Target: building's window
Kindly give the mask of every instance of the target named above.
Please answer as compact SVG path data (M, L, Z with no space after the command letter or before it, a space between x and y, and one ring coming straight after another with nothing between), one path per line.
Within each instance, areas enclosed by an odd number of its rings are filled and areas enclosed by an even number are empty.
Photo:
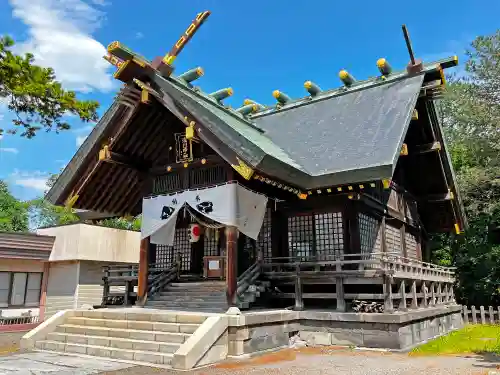
M20 306L24 305L25 298L26 292L27 277L27 273L13 273L12 287L11 292L10 304L13 306Z
M19 306L38 306L40 298L42 278L42 273L8 272L0 272L0 307Z
M366 255L362 258L367 259L371 258L367 255L374 253L379 253L382 251L381 242L381 237L380 222L375 218L370 216L363 213L358 213L358 221L360 236L360 240L361 254Z
M9 293L11 281L11 274L8 272L0 272L0 307L8 307L9 303Z
M271 208L267 207L259 235L257 239L257 243L258 247L262 252L264 258L272 258L272 246L271 229L272 231L271 224L271 217L272 215Z
M42 275L41 273L28 273L28 279L25 298L25 306L35 306L39 304L40 298Z
M314 214L315 232L315 251L319 260L332 260L333 256L337 258L343 253L344 249L342 212L334 212L330 213Z
M288 218L288 232L289 252L292 257L307 257L315 255L321 260L332 260L344 253L343 225L341 212L333 212L329 213L321 213L291 217Z
M303 216L288 217L288 236L289 254L293 257L308 257L313 254L314 240L313 219L313 215L301 215Z

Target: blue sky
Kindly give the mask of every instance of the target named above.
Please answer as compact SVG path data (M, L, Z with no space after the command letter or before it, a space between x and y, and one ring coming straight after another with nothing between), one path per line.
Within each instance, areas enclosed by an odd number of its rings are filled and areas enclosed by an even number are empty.
M112 69L102 58L108 43L118 40L148 58L165 54L198 12L209 9L213 13L176 61L176 73L198 66L204 67L205 76L196 83L206 92L229 86L236 92L227 103L238 107L247 96L261 103L273 103L272 90L279 89L294 97L306 95L302 82L310 79L324 88L339 87L338 71L345 68L360 80L377 74L376 59L386 57L395 69L405 68L408 58L400 24L407 23L417 56L429 61L456 54L460 56L476 35L493 33L499 26L500 2L492 0L475 0L474 5L464 0L420 1L415 3L387 0L383 2L361 0L348 2L328 1L288 1L170 0L166 1L94 0L5 0L0 2L0 34L10 34L17 41L16 52L33 52L39 64L53 67L59 80L68 88L76 90L80 97L98 100L101 104L100 114L108 107L119 85L111 77ZM8 135L0 139L0 178L7 181L13 193L20 199L30 199L42 194L48 174L59 172L71 158L92 127L70 117L73 129L60 134L42 132L31 140ZM12 117L0 102L0 122L5 129Z

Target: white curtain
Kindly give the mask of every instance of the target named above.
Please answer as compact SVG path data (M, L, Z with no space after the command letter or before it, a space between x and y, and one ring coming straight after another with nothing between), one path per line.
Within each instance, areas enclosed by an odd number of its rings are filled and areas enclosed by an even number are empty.
M203 189L185 191L172 195L147 198L143 199L143 215L141 233L142 239L151 235L151 242L156 244L173 245L177 215L183 206L187 204L194 210L212 220L225 225L238 227L239 231L251 238L257 239L265 213L268 199L263 195L251 191L236 183L230 183L222 185Z

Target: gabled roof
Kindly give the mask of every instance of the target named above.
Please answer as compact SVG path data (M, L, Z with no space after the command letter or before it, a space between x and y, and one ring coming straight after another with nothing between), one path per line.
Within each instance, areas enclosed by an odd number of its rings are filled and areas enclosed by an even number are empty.
M409 74L405 71L352 84L347 87L331 90L262 109L255 114L245 116L179 78L171 76L166 78L153 69L148 72L149 90L157 98L149 107L139 102L137 88L130 79L125 91L120 94L113 106L117 107L102 119L63 172L47 197L54 204L63 204L69 197L78 196L76 208L120 214L136 214L140 211L144 173L114 164L110 165L96 156L104 143L110 151L115 151L141 161L142 165L153 168L161 155L169 146L166 139L176 125L185 128L187 122L194 121L198 138L207 144L236 169L238 165L267 176L271 176L302 191L344 184L352 184L393 178L399 160L402 146L411 133L409 129L420 126L423 133L432 133L443 146L443 154L438 158L443 167L428 181L422 181L419 193L438 194L442 190L453 189L457 198L445 207L447 228L458 220L462 229L466 225L449 158L446 151L439 121L431 115L433 96L425 92L444 83L443 68L456 65L456 57L425 65L420 72ZM424 120L411 121L416 106L423 109ZM174 127L175 116L178 120Z
M160 89L183 107L182 113L189 113L254 168L305 189L391 178L400 153L401 148L424 78L422 74L415 76L405 76L398 79L382 81L358 89L324 94L312 100L305 100L251 118L251 122L224 109L217 103L176 82L156 76L155 81Z

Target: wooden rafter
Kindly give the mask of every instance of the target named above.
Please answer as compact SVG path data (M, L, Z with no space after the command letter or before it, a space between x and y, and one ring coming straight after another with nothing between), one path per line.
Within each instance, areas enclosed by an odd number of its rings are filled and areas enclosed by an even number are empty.
M442 147L440 142L436 141L430 143L412 146L411 149L411 155L418 155L427 153L432 152L436 152L440 151Z
M99 160L110 163L120 165L140 171L145 171L149 169L150 163L140 159L126 155L111 151L108 146L104 146L99 152Z
M449 188L448 192L440 194L431 194L419 197L420 202L421 201L428 202L437 202L450 201L454 199L455 197L453 192Z

